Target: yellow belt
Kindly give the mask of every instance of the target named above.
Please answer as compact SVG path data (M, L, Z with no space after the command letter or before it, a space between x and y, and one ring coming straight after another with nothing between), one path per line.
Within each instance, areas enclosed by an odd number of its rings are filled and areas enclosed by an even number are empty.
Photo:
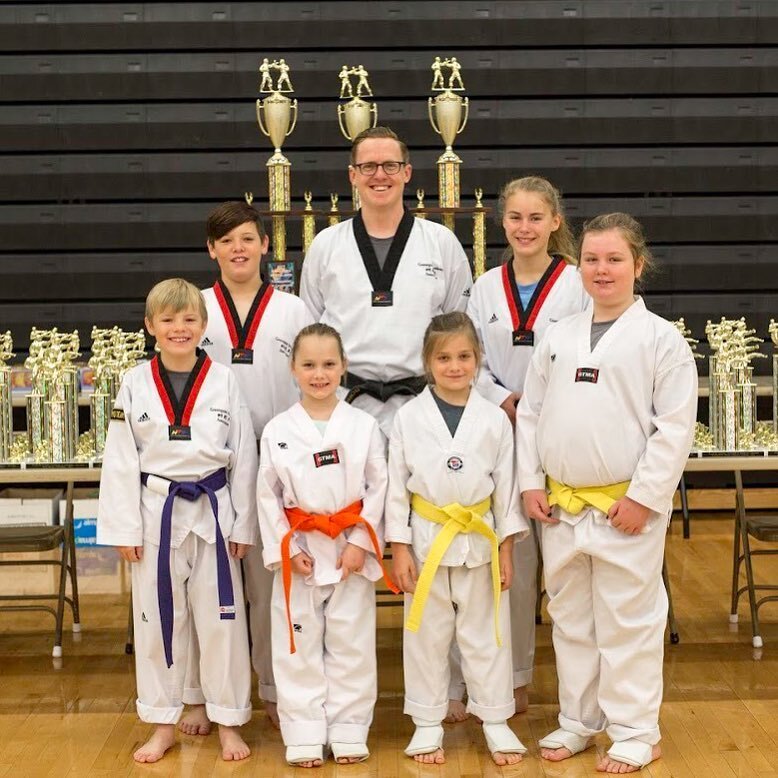
M549 506L558 505L568 513L575 515L581 512L587 504L606 514L615 502L625 496L630 485L630 481L619 482L614 484L594 487L570 487L547 476L547 486L549 494Z
M499 629L499 604L501 588L499 557L499 542L496 534L483 520L483 516L490 510L491 501L488 497L477 504L469 506L454 503L440 507L429 502L417 494L413 494L411 504L413 511L423 518L444 526L433 542L418 579L408 618L405 625L408 630L415 632L419 629L424 609L435 574L446 551L457 534L476 532L487 539L491 546L491 570L494 600L494 621L496 642L498 646L502 645Z

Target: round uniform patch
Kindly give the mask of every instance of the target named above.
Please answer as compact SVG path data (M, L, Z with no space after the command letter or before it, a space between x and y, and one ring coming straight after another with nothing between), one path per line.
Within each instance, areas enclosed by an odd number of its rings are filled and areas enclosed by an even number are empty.
M447 461L447 466L449 470L455 471L459 471L463 466L463 462L461 458L457 456L451 456Z

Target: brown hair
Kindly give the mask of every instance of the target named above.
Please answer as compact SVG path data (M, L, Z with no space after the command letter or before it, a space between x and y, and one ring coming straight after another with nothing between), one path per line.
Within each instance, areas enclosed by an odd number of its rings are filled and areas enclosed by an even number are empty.
M341 360L345 363L346 358L340 333L332 327L321 322L317 322L306 326L299 331L294 340L291 353L291 362L293 363L299 348L300 343L304 338L309 336L330 337L336 340Z
M432 374L430 367L433 355L440 346L442 342L454 335L461 334L468 336L471 341L476 360L476 373L481 364L482 348L474 325L471 318L464 312L455 311L433 317L426 329L423 340L422 353L423 366L429 383L433 383Z
M208 215L206 225L207 241L212 244L235 228L245 223L250 222L254 223L261 239L265 237L266 233L261 216L255 208L244 201L229 201L223 203L212 210Z
M597 216L584 223L578 245L578 264L580 265L581 250L585 236L590 233L600 233L617 229L628 245L634 261L643 260L642 275L651 274L656 268L652 255L648 247L642 225L633 217L626 213L616 212Z
M550 234L548 249L549 253L560 255L570 264L575 264L576 250L575 239L566 219L563 208L561 194L547 179L539 176L526 176L508 182L503 188L498 198L498 213L501 224L504 217L507 200L513 195L520 191L533 193L539 195L551 210L552 216L560 216L560 224L557 230ZM505 253L504 260L510 259L513 255L509 246Z
M352 166L356 164L358 146L366 140L381 138L395 140L399 145L401 153L402 161L407 164L410 160L408 148L406 144L400 139L394 131L387 127L381 125L364 130L355 137L352 143L350 159L350 163Z
M183 278L172 278L157 283L151 290L146 298L145 311L145 316L150 322L157 314L167 311L178 312L190 309L197 310L204 323L208 320L207 310L203 296L198 288Z

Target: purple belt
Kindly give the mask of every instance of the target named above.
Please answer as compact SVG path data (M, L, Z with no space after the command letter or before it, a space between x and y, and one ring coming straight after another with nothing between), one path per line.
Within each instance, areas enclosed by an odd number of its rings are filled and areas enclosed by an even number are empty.
M174 617L172 584L170 569L171 530L174 501L178 496L194 503L203 495L207 495L210 502L216 525L215 540L216 549L219 608L220 619L235 619L234 595L226 545L220 528L218 514L218 502L215 492L227 485L226 470L223 468L197 482L182 482L170 481L168 494L163 507L160 532L160 540L157 564L158 598L160 618L166 662L168 668L173 665L172 644ZM150 473L141 473L141 483L147 486Z

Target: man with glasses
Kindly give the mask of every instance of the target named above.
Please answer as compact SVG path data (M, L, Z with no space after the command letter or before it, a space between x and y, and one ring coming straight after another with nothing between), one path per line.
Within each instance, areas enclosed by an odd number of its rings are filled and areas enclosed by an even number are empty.
M311 244L303 265L300 295L316 318L340 331L349 365L344 393L346 400L374 415L388 438L395 412L406 401L421 391L425 385L421 357L423 333L433 315L465 309L473 281L466 255L452 231L435 222L415 218L403 205L403 192L413 173L407 147L390 128L377 126L358 135L352 143L349 179L358 192L362 207L353 218L321 231Z

